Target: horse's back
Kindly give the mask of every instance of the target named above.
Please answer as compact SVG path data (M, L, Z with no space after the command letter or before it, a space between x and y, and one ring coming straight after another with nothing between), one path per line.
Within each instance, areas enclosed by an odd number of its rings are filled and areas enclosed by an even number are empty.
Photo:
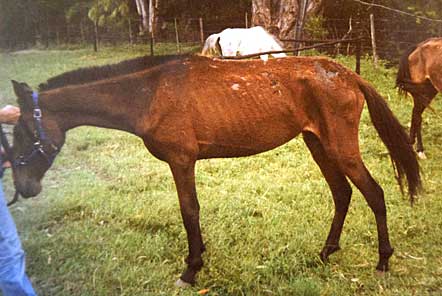
M262 27L258 26L250 28L229 28L222 31L219 35L219 43L223 52L223 55L228 56L236 56L237 54L244 55L252 54L269 51L278 51L283 50L281 46L276 40L274 36L269 33ZM285 57L285 54L281 53L282 54L275 54L274 57Z
M362 99L353 75L348 69L327 59L315 58L289 57L291 58L270 60L265 63L259 60L247 61L225 61L202 58L189 61L188 85L180 91L184 112L190 115L189 119L201 148L200 158L249 155L269 150L285 143L304 130L319 132L321 126L338 113L343 121L357 122L363 103L357 99ZM190 83L198 80L198 84Z

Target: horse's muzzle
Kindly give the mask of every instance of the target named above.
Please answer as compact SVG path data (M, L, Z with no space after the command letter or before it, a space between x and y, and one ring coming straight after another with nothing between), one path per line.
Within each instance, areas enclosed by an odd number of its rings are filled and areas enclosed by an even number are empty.
M41 191L42 187L40 182L30 181L16 181L18 182L14 182L15 187L22 197L27 198L34 197L38 195Z

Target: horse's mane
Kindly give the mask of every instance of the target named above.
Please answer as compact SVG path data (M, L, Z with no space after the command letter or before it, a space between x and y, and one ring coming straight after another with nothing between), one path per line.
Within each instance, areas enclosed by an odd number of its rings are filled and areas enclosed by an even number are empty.
M39 91L46 91L70 85L76 85L106 79L117 76L136 72L168 62L168 61L182 59L189 56L187 55L166 55L162 56L145 56L123 61L119 63L101 66L97 66L82 68L64 73L53 77L47 80L48 81L39 85Z

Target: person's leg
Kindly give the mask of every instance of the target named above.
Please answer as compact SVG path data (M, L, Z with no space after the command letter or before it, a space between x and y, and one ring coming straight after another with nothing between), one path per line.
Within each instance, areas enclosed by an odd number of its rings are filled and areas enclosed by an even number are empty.
M2 291L4 296L23 296L36 295L28 278L25 273L25 255L20 242L14 221L8 210L2 187L0 182L0 291Z

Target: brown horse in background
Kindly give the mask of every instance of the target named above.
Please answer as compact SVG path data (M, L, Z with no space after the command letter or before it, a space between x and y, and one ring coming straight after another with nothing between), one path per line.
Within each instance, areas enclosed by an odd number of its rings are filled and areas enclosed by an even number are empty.
M400 60L396 81L396 85L400 91L411 94L414 101L410 132L410 138L413 144L417 137L417 152L421 158L425 158L421 132L422 126L422 114L425 109L431 102L438 92L442 92L442 38L432 38L410 48L403 55Z
M14 180L16 188L22 195L29 197L37 195L41 190L41 180L64 143L66 131L81 125L119 129L139 136L153 155L169 164L176 185L182 217L187 234L189 254L186 260L187 267L177 282L179 286L193 285L197 273L203 266L202 254L205 249L199 224L199 206L195 184L195 162L200 159L248 156L273 149L287 142L301 133L306 144L329 185L335 205L335 212L330 231L320 255L323 262L339 248L339 241L352 193L347 177L362 193L376 218L379 246L379 260L376 268L381 271L388 271L388 261L393 252L389 239L383 190L372 177L363 162L358 145L358 130L363 105L366 100L372 121L380 137L387 147L400 179L406 177L411 198L416 194L420 184L419 165L408 136L383 99L371 86L357 75L341 65L324 58L294 57L270 60L266 63L259 60L235 61L214 60L202 57L160 58L141 71L132 74L121 64L104 68L82 69L53 78L40 87L40 94L35 93L26 83L12 82L23 114L14 130Z

